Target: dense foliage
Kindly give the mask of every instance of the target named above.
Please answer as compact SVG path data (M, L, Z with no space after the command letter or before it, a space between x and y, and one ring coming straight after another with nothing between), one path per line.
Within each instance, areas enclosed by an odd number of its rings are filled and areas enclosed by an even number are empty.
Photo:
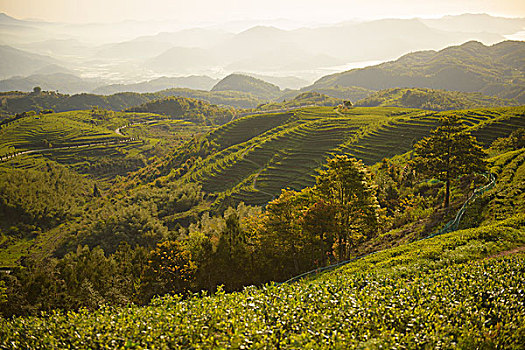
M77 174L59 166L48 165L44 171L26 170L15 169L8 172L0 173L0 235L6 235L12 237L28 237L35 236L44 231L81 214L81 208L91 195L94 184Z
M450 181L462 175L485 172L486 166L483 160L485 154L482 148L477 142L475 138L470 135L460 123L458 116L450 115L440 119L440 126L436 129L432 131L432 135L419 141L414 147L414 162L416 169L423 173L431 176L445 182L446 190L445 195L444 206L448 208L450 200Z
M524 246L523 152L521 130L514 131L525 121L522 107L437 113L393 108L348 108L312 107L287 112L255 115L237 119L200 137L185 122L177 121L180 149L164 157L145 159L141 170L126 178L117 178L107 188L99 178L86 179L71 171L44 159L22 156L18 164L11 160L1 167L4 181L0 183L0 214L13 219L1 226L0 257L11 273L0 273L0 314L26 316L1 321L0 346L46 347L89 347L154 347L270 347L291 348L412 347L416 344L430 347L515 346L524 336L520 296L523 259L477 262L473 261ZM29 133L29 125L62 125L71 139L87 137L77 130L99 130L110 134L119 126L151 143L169 141L171 119L161 115L118 113L94 108L89 111L43 115L32 114L7 122L1 131L26 130L28 146L46 132ZM478 199L465 214L464 227L477 227L421 241L451 218L472 191L487 180L462 166L482 155L464 130L467 126L487 144L500 137L487 152L493 157L487 161L498 178L496 186ZM375 252L329 274L293 285L265 285L260 288L246 286L286 280L301 273L368 253ZM161 101L152 105L181 113L201 108L173 98L177 103ZM441 174L421 171L425 167L449 173L450 191L444 190ZM267 205L263 208L243 204L241 194L254 197ZM441 169L437 162L446 158L462 171ZM422 137L432 155L425 160L417 140ZM438 208L450 193L450 209ZM382 158L410 150L415 143L415 150L388 160ZM22 165L33 170L13 170L8 167ZM129 152L142 152L145 142ZM368 169L363 165L383 161ZM357 154L364 162L351 158Z
M336 106L343 103L343 100L336 98L331 97L317 92L305 92L300 94L299 94L292 99L288 101L267 103L257 106L257 110L269 110L267 111L275 110L288 109L300 107L311 106Z
M83 110L91 108L91 106L96 106L102 109L107 109L117 111L141 104L152 100L162 98L164 95L149 93L150 94L128 93L120 93L108 96L89 94L85 93L73 95L60 94L53 91L45 91L39 94L29 93L0 93L0 97L4 101L1 106L1 110L11 114L22 113L31 110L38 112L47 109L52 109L57 112L76 110Z
M92 313L87 311L49 314L45 317L3 319L0 331L3 346L23 348L92 348L104 346L138 348L142 347L197 348L361 348L368 347L437 348L519 348L525 338L522 278L525 264L524 255L471 262L472 258L487 256L523 243L523 218L501 224L507 231L495 225L474 230L462 231L429 240L422 244L412 245L390 252L393 258L372 260L366 258L352 265L316 280L288 285L267 285L258 289L251 287L239 293L225 294L220 290L213 296L195 295L182 301L178 295L155 300L149 307L102 308ZM435 255L417 250L425 246L440 249ZM360 266L367 266L369 271L355 272ZM522 227L519 232L509 226ZM443 264L432 264L437 260Z
M211 125L215 124L219 125L224 124L232 120L234 116L234 113L232 109L221 108L199 100L180 97L169 97L167 98L151 101L136 107L130 108L126 111L133 112L146 112L170 116L174 118L179 118L201 124L206 124Z

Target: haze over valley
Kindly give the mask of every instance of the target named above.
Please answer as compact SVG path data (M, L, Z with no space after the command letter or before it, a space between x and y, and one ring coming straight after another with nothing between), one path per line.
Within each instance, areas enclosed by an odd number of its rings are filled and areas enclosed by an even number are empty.
M235 29L235 22L196 27L171 21L127 21L115 23L70 24L16 19L4 13L0 17L0 54L3 62L0 72L0 91L18 90L30 92L31 86L40 85L46 89L69 93L87 92L108 93L119 91L152 92L173 87L208 90L219 80L232 73L245 73L278 85L282 89L297 89L307 86L325 75L368 66L396 59L407 53L424 50L437 50L475 40L489 46L517 35L525 29L525 19L496 17L484 14L468 14L430 19L421 18L401 19L357 20L321 25L289 27L286 21L274 21L273 25L260 25L266 21L245 21Z

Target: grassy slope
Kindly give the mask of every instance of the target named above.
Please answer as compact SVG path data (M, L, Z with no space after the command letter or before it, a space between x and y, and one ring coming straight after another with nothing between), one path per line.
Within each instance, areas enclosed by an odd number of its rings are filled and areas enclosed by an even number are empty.
M88 110L25 117L12 122L0 129L0 155L11 152L15 146L17 151L32 149L45 149L44 139L48 141L55 147L120 140L130 137L139 137L140 141L116 144L102 144L84 148L54 149L41 153L25 154L5 162L0 162L0 201L16 207L17 199L8 193L14 188L8 186L4 193L1 184L18 170L34 170L46 175L49 167L56 163L64 165L71 170L73 175L79 177L75 173L83 174L95 180L99 189L106 190L118 175L122 176L143 166L149 157L156 155L157 151L176 148L195 135L209 130L210 128L179 120L172 120L163 116L146 113L112 113L102 118L94 117ZM21 237L9 235L0 235L0 266L14 266L19 264L19 260L23 255L52 251L49 245L59 238L64 230L60 227L49 230L45 229L32 237ZM37 198L27 198L27 208L32 210L31 202L35 205L54 198L44 191L49 187L35 188L28 194ZM78 188L82 187L86 193L86 201L91 195L95 181L86 181L88 185L75 180ZM114 131L117 127L142 122L148 123L129 126L121 131L124 135L118 135ZM0 225L0 233L8 228L3 221ZM54 212L54 206L48 206L49 212ZM59 185L52 181L52 188Z
M239 119L220 128L208 135L209 140L219 145L219 151L197 163L183 179L199 182L205 191L220 196L229 196L235 201L243 201L249 204L263 204L279 193L282 188L299 189L312 184L317 170L331 153L344 153L362 160L366 164L371 165L385 158L409 151L414 142L428 135L437 124L439 116L448 113L458 113L480 141L487 145L496 138L507 135L516 128L525 126L525 107L513 107L456 111L436 113L412 109L388 108L354 108L341 112L331 107L312 107L285 113L256 115Z
M104 346L138 348L143 346L165 348L279 348L283 349L344 348L437 348L492 348L496 347L519 348L525 338L525 328L522 279L524 273L525 256L519 255L495 259L478 260L525 245L525 217L521 215L483 227L461 231L377 253L313 280L287 285L270 285L260 288L247 288L243 292L202 297L197 295L183 301L176 297L165 297L146 307L131 307L119 309L104 308L93 313L83 311L53 314L48 317L17 318L13 320L1 320L0 345L11 347L15 344L23 348L91 348Z

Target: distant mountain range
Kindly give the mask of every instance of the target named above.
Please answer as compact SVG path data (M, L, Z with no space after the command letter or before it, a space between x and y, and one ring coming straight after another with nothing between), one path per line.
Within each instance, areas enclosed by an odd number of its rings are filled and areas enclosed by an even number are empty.
M62 93L79 93L87 91L90 91L100 85L100 81L92 79L83 79L73 74L57 72L56 73L46 74L33 74L27 77L15 77L0 81L0 91L32 91L34 87L38 86L47 91L59 91Z
M58 61L50 57L32 53L21 50L5 45L0 45L0 78L6 78L18 75L25 76L35 73L36 71L48 66L59 63Z
M25 50L25 59L18 60L8 57L0 72L0 78L30 75L43 66L43 62L28 63L27 58L38 61L44 59L47 64L57 64L75 71L79 75L102 79L112 78L105 83L110 84L116 81L137 82L151 80L159 76L207 75L215 78L237 72L246 72L266 76L294 77L311 82L324 75L341 71L360 62L393 60L409 52L425 50L440 50L448 46L476 40L488 45L503 41L505 37L522 31L525 27L525 19L495 17L482 14L469 14L432 19L385 19L359 22L355 21L316 27L287 30L269 26L254 25L240 32L228 31L231 26L200 28L173 29L176 24L159 21L144 22L130 21L115 23L65 24L20 20L0 14L0 44L10 46L12 50ZM41 55L28 57L28 53ZM0 53L0 59L8 55Z
M499 102L494 99L488 105L525 104L525 41L506 41L490 46L477 42L471 41L461 45L449 47L439 51L419 51L405 55L396 60L377 65L324 76L313 84L297 90L283 89L282 85L301 82L299 78L287 77L274 78L248 73L233 73L218 81L207 76L164 77L133 84L115 84L105 85L95 79L82 79L57 64L45 66L39 70L45 69L57 71L52 74L34 74L25 78L17 77L0 81L0 91L10 91L14 90L31 91L34 86L40 86L45 90L57 90L68 93L75 93L86 91L107 95L125 91L145 93L161 91L163 96L182 96L206 100L211 103L228 105L245 108L251 108L264 102L290 100L302 92L315 91L336 98L354 101L365 99L379 90L398 88L421 88L476 93L499 98ZM272 79L275 84L259 78ZM469 108L474 105L458 103Z
M188 76L184 77L163 77L148 81L132 84L114 84L101 86L93 90L93 93L98 94L109 95L120 92L136 92L140 93L151 92L155 92L176 87L179 88L185 88L199 90L209 90L219 81L206 76Z

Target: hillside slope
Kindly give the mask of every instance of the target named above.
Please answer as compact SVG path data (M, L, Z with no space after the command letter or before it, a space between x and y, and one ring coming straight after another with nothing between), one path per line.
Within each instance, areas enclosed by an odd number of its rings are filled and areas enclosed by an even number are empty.
M410 151L413 143L428 135L437 124L440 116L449 113L459 114L466 124L472 127L473 134L486 146L498 137L506 136L515 129L525 126L524 107L469 110L436 113L413 109L387 108L368 108L360 107L343 110L331 107L311 107L280 113L260 114L238 119L219 128L207 135L202 145L214 145L215 151L199 154L202 159L183 172L182 180L199 183L205 191L222 199L227 197L233 203L242 201L248 204L264 204L279 194L282 188L300 189L312 185L316 171L330 154L345 154L362 160L365 164L370 165L392 156ZM168 175L173 165L164 164L160 175ZM177 178L181 173L173 170L171 176ZM185 159L181 154L172 159Z
M323 77L306 89L311 90L336 86L359 86L374 90L378 90L399 87L415 87L470 92L480 92L487 95L510 99L515 99L521 104L525 103L525 42L517 41L506 41L490 46L486 46L478 42L471 41L459 46L452 46L439 51L421 51L408 54L394 61L383 63L379 65L349 71Z
M262 99L270 100L279 96L280 90L278 86L250 76L241 74L232 74L220 80L210 91L236 91L250 93Z
M152 101L143 104L139 106L127 109L128 112L151 113L166 115L175 118L179 118L201 124L214 125L214 124L221 125L226 123L233 119L234 115L233 111L230 109L223 108L195 99L180 97L168 97L166 98Z

